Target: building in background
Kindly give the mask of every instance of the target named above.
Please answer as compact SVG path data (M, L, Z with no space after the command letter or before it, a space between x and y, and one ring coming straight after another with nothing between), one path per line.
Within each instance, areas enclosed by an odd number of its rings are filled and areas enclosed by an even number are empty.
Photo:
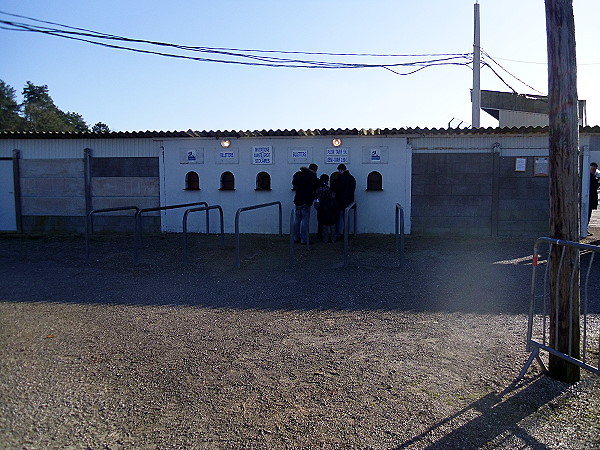
M549 126L549 111L548 98L544 96L528 95L495 91L481 90L481 109L486 112L499 121L499 128L510 127L526 127ZM587 126L586 105L586 100L578 100L578 113L580 126Z
M356 178L357 233L394 233L396 204L403 206L406 232L421 235L499 236L546 235L549 230L548 157L548 129L544 127L515 128L445 129L402 129L286 130L242 132L226 131L71 133L0 133L0 225L2 230L30 232L83 232L86 216L91 210L128 206L144 208L199 202L223 206L226 232L233 233L235 212L242 207L276 201L282 201L286 221L292 209L292 176L300 167L315 162L319 167L318 174L334 172L342 161ZM144 228L165 232L181 232L184 208L148 213L144 220ZM245 216L243 233L278 233L275 212L262 211ZM132 231L131 210L99 215L94 222L96 231ZM588 160L600 160L600 127L581 127L580 140L582 156ZM189 230L205 232L204 215L190 216ZM218 214L212 214L210 226L213 231L219 228ZM316 232L315 219L310 232Z

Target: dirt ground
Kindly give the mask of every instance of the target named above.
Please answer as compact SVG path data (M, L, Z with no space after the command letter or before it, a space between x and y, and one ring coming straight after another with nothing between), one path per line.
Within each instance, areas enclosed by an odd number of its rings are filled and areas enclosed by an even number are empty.
M88 263L82 236L37 237L6 234L0 238L0 447L9 449L70 448L521 448L600 448L600 377L583 373L583 381L571 386L544 376L535 362L521 382L516 379L528 356L525 348L534 238L518 239L406 238L403 262L398 257L393 236L354 236L350 241L349 266L343 267L343 243L295 246L292 266L287 236L241 236L241 268L235 269L234 237L227 236L222 250L218 236L192 235L189 240L189 264L183 262L182 235L146 235L135 265L131 235L92 236ZM596 340L590 343L590 355L597 357L600 320L598 269L592 275L590 322Z

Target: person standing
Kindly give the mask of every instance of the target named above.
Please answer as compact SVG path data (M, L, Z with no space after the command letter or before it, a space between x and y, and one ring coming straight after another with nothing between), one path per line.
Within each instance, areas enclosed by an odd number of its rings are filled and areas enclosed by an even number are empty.
M590 164L590 174L589 197L588 220L588 226L591 218L592 210L597 209L598 205L598 194L599 182L597 176L598 165L595 161ZM592 234L588 232L588 235Z
M335 243L336 241L336 226L339 216L337 202L335 198L335 194L328 185L329 178L327 174L322 174L320 180L323 184L318 188L316 190L315 208L317 209L317 216L319 228L319 233L324 243L330 242Z
M308 243L309 235L310 211L314 198L315 189L321 184L316 174L318 167L314 162L307 167L301 167L300 170L293 175L292 184L295 191L294 200L295 209L294 232L294 241L304 244Z
M354 202L355 196L356 181L349 171L344 163L338 165L339 176L333 184L332 182L332 189L335 193L339 209L339 217L337 227L337 233L340 238L344 230L344 209Z

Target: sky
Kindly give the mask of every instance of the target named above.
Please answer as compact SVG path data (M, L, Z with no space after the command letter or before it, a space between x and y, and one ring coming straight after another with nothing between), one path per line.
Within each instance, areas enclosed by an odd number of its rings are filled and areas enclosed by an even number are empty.
M437 65L404 77L384 68L322 69L266 67L194 61L114 49L39 33L0 29L0 78L16 90L18 102L27 80L36 85L47 85L55 104L62 110L80 113L90 126L103 121L114 131L259 130L363 128L444 128L471 125L472 68L465 65ZM0 6L2 12L130 38L201 47L336 53L403 54L468 54L473 52L473 30L474 0L368 0L302 0L174 0L128 0L78 1L66 0L2 0ZM498 75L485 66L481 73L481 89L547 95L545 6L543 0L479 0L481 19L481 46L501 67L491 63ZM600 43L600 2L596 0L574 0L578 71L578 96L587 101L587 124L600 125L600 55L597 50ZM425 57L402 58L337 56L327 59L334 62L384 64L421 60ZM481 127L497 127L497 121L482 111ZM277 55L283 57L323 60L323 55ZM0 20L34 22L0 13ZM151 48L156 51L174 51L163 48Z

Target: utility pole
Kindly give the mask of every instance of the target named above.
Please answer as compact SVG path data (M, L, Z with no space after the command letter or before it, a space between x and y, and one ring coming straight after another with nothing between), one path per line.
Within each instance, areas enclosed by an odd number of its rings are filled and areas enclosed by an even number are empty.
M481 97L480 86L480 22L479 5L477 0L474 6L474 32L473 55L473 84L471 96L472 98L472 128L480 128L480 122Z
M552 238L578 242L579 236L579 201L580 177L578 151L579 140L576 52L573 8L572 0L545 0L548 62L549 136L549 183L550 205L550 232ZM550 345L559 351L580 360L580 312L579 255L577 249L566 247L562 267L559 268L562 250L555 246L550 258L550 295L551 301L550 324ZM549 368L550 376L565 382L577 382L580 378L580 368L550 353Z

